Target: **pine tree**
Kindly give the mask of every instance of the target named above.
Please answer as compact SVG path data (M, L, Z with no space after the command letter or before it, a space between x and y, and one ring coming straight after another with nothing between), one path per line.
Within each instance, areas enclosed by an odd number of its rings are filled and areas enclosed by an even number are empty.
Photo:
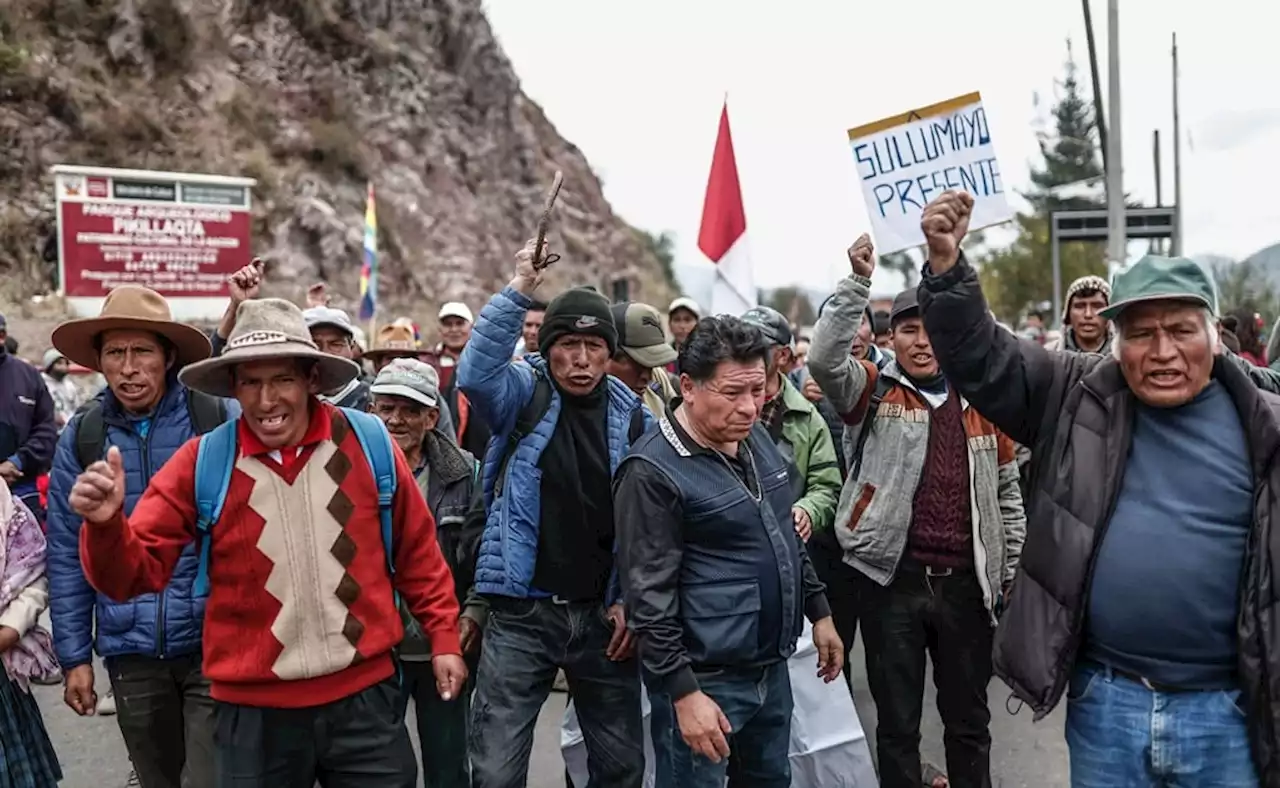
M991 252L979 259L980 276L988 302L997 315L1011 323L1015 322L1036 303L1051 300L1053 289L1049 227L1050 214L1053 210L1102 208L1103 203L1082 198L1060 199L1052 195L1053 188L1103 175L1096 151L1096 124L1090 102L1081 90L1069 40L1068 53L1057 99L1052 111L1054 129L1052 135L1042 133L1039 140L1043 163L1033 169L1030 176L1032 189L1022 195L1032 206L1032 213L1020 213L1016 218L1018 236L1009 247ZM1105 249L1096 243L1068 243L1061 247L1062 285L1063 292L1072 280L1087 274L1106 275Z
M1080 198L1060 201L1049 193L1054 187L1102 176L1103 172L1097 153L1097 127L1091 103L1082 92L1078 79L1078 68L1073 59L1071 43L1067 41L1067 60L1064 66L1065 76L1059 84L1061 94L1052 111L1055 127L1053 136L1040 134L1039 145L1044 161L1043 165L1032 170L1030 177L1034 190L1023 195L1033 206L1037 212L1047 218L1051 210L1102 208L1103 203Z

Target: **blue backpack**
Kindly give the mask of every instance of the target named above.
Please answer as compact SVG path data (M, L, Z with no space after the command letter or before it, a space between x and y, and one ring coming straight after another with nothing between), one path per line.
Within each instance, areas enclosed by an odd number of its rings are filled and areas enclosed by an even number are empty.
M219 519L228 490L236 456L236 419L226 422L200 437L195 470L199 562L194 592L202 596L208 594L209 580L208 572L212 527ZM347 408L340 408L356 435L377 483L381 534L389 572L393 580L395 572L392 543L392 503L396 489L396 477L394 455L390 436L380 419L370 414ZM400 596L396 592L395 597L398 606Z

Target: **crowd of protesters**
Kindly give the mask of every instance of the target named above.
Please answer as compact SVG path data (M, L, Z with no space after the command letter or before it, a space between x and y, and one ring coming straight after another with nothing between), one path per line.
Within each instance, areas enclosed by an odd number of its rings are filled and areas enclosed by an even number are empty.
M97 316L61 323L39 368L0 350L0 788L51 787L62 773L29 686L62 680L66 704L81 715L115 713L138 784L146 788L217 786L415 786L511 788L527 782L535 722L559 674L566 679L585 741L592 786L640 788L648 771L660 788L791 787L791 729L798 714L787 662L810 631L820 677L851 691L849 650L860 631L875 706L879 783L887 788L992 786L989 680L996 675L1041 719L1064 698L1073 786L1280 786L1280 644L1272 580L1280 554L1274 533L1280 478L1280 374L1265 367L1264 327L1255 314L1220 319L1212 280L1191 260L1147 255L1112 280L1088 276L1069 284L1059 332L1014 332L995 322L962 250L972 199L948 191L923 212L929 254L920 286L900 292L885 313L869 307L876 252L865 234L848 249L849 266L808 337L769 307L711 317L685 296L661 310L574 287L543 303L533 241L517 252L512 280L476 313L458 301L440 307L433 346L410 318L393 321L368 339L318 286L304 307L263 296L260 263L233 274L227 313L210 334L174 320L164 297L136 285L113 289ZM921 762L920 733L927 663L933 663L946 769ZM91 398L68 375L73 366L102 375L106 387ZM404 721L411 702L418 726L417 758ZM96 686L94 654L104 659L110 688ZM643 696L647 695L652 756L646 759Z

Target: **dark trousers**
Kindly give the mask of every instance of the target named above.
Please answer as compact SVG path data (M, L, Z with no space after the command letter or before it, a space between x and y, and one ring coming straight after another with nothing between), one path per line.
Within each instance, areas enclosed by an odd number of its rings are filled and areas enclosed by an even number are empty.
M780 661L770 666L748 670L728 670L697 674L700 689L716 703L730 723L733 732L727 736L731 756L717 764L693 752L683 740L673 702L669 696L651 692L651 729L655 760L655 788L723 788L727 777L729 788L791 788L791 775L789 753L793 700L787 663Z
M312 788L318 782L322 788L416 788L417 767L403 716L402 692L398 679L393 677L353 695L321 706L292 709L254 707L218 702L215 737L219 788Z
M987 704L987 687L992 674L993 631L977 577L971 570L947 576L930 576L924 568L905 560L888 588L868 581L864 582L862 619L870 688L877 707L878 721L876 738L882 788L919 788L923 782L919 743L927 656L932 660L939 712L943 725L948 778L953 788L990 788L990 714Z
M846 650L843 671L847 685L852 695L852 661L849 656L856 638L860 608L859 603L861 590L867 581L861 573L843 561L843 551L835 540L834 533L814 534L807 546L816 573L825 586L834 626Z
M209 683L202 674L200 655L161 659L135 655L107 658L106 667L117 704L117 721L142 788L206 788L214 785L214 703L209 694Z
M641 788L645 769L639 669L634 659L613 663L604 655L614 627L599 603L558 604L548 600L493 599L483 645L468 737L474 788L522 788L526 782L536 720L551 690L557 669L564 669L585 740L591 788Z
M475 682L470 679L459 696L451 701L444 701L438 694L431 661L401 661L405 701L413 700L418 730L424 788L469 788L469 762L467 756L467 727L470 709L470 696ZM468 667L474 677L475 665L469 662Z

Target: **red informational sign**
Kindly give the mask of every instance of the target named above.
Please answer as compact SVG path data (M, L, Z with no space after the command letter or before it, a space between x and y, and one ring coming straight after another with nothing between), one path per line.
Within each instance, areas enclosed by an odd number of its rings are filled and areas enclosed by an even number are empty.
M225 298L229 275L251 261L250 180L131 171L96 170L56 167L62 291L68 298L100 298L120 284L140 284L171 298Z

